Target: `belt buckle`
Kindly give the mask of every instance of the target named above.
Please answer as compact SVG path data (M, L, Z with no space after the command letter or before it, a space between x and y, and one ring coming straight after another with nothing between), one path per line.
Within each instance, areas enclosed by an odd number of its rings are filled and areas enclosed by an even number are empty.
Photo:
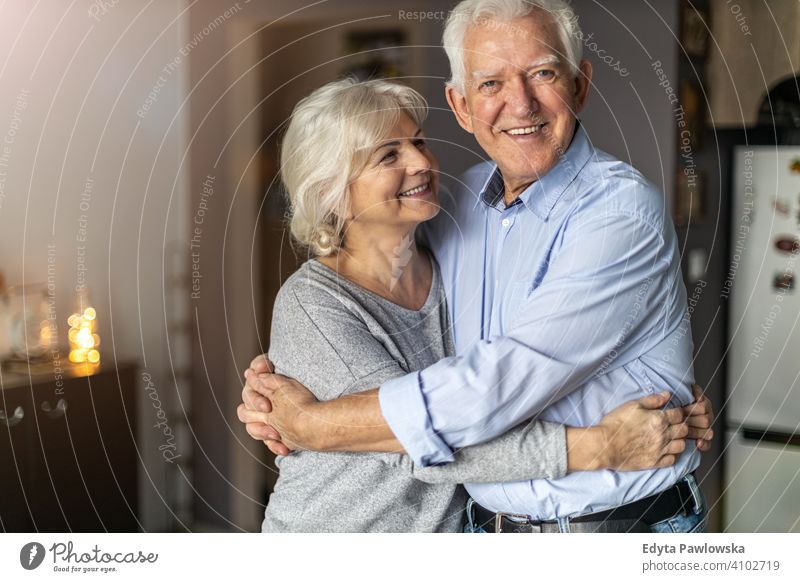
M495 516L495 533L511 533L509 532L504 532L502 525L503 525L503 519L507 517L514 521L515 517L519 522L519 526L531 527L531 533L541 533L541 523L532 522L526 514L518 514L497 512Z

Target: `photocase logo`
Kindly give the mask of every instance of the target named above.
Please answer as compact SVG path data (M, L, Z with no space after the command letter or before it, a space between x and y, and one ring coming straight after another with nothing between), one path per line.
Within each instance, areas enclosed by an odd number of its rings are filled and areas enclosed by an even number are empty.
M27 570L32 570L41 565L45 557L45 549L42 544L35 542L30 542L23 546L20 552L20 562L23 568Z

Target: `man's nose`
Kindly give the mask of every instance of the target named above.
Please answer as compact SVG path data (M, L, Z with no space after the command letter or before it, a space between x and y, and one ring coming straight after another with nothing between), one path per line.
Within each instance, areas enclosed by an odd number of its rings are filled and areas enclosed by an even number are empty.
M517 77L510 83L506 84L506 94L505 99L506 103L514 117L518 119L530 119L538 109L538 102L536 98L535 93L529 81L526 76L522 75Z

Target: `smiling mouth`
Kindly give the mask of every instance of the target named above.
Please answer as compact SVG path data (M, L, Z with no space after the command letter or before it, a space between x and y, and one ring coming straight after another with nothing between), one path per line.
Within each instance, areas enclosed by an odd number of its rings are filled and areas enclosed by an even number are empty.
M513 136L529 135L532 134L539 133L544 126L548 124L543 123L542 124L534 125L503 130L503 132Z
M430 188L430 181L429 181L416 187L398 194L399 197L412 197L427 193Z

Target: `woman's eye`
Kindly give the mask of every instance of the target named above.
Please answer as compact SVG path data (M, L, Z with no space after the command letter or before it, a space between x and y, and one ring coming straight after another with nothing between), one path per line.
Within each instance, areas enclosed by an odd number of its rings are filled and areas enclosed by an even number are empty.
M394 162L397 156L397 152L395 151L391 151L385 155L381 158L380 163L389 163Z
M413 143L418 149L422 149L426 147L426 141L423 139L415 139Z

